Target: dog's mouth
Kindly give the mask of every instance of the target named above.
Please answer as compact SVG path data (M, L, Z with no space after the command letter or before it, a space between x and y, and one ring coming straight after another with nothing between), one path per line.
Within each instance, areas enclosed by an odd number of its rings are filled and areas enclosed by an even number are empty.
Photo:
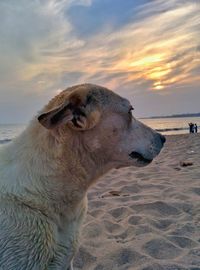
M130 153L129 156L133 159L135 159L139 162L147 164L151 163L153 159L148 159L146 158L141 154L137 152L134 151Z

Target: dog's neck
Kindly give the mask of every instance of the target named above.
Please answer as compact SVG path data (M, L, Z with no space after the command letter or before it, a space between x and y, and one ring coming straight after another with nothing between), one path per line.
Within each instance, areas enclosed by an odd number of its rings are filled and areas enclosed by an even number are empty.
M110 169L103 160L98 160L98 165L96 157L87 151L87 149L81 149L85 147L73 137L65 138L65 143L58 140L49 132L37 123L33 121L29 127L16 139L7 147L4 153L4 161L6 164L9 175L6 179L10 179L10 182L6 184L5 190L15 195L19 195L27 196L31 201L31 197L37 198L37 196L43 197L44 204L45 204L45 200L52 203L52 209L58 207L55 211L60 211L58 210L64 207L59 204L62 204L79 203L85 196L88 188L92 182ZM15 173L12 175L12 166L15 166Z

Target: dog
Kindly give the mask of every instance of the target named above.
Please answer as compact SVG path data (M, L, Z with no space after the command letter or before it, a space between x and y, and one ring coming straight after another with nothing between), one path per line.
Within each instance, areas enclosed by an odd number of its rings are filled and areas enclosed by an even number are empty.
M53 98L31 122L22 134L0 150L0 269L15 270L72 270L73 258L78 246L79 230L87 210L87 190L98 178L112 169L128 166L144 166L149 164L159 153L165 141L165 137L135 119L132 115L133 108L128 100L103 87L91 84L83 84L68 88Z

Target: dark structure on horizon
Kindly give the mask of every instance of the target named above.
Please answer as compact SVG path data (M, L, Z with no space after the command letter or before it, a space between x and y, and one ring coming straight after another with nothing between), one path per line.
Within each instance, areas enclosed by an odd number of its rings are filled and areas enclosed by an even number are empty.
M176 114L165 116L159 116L145 117L140 118L142 119L148 119L163 118L178 118L193 117L200 117L200 113L186 113L184 114Z

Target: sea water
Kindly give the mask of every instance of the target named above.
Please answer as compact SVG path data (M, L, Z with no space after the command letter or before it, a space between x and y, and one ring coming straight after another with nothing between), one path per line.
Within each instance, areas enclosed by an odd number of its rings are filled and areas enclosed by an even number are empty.
M162 118L144 119L140 119L140 121L154 129L155 129L165 135L180 134L189 133L189 128L188 123L196 123L200 133L200 117L174 117L176 118L171 117L169 118Z
M25 129L26 125L22 124L0 124L0 145L3 144L10 142L12 139L16 137Z
M160 132L165 135L180 134L189 133L189 130L188 123L192 122L197 124L199 128L199 133L200 131L200 117L189 117L183 118L185 117L182 117L178 118L164 118L144 119L140 119L143 123ZM0 145L10 142L11 140L17 136L26 128L26 124L0 124Z

